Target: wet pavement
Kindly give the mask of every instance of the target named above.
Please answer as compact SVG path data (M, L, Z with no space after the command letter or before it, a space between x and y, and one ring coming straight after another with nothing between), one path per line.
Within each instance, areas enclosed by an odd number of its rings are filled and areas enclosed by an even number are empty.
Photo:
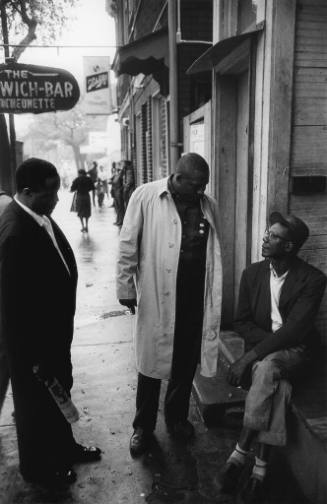
M71 194L63 192L53 216L64 231L74 249L79 269L79 279L75 335L72 350L74 373L73 399L81 414L79 422L74 425L74 433L78 443L98 445L103 451L102 461L75 467L78 477L77 482L66 489L47 490L27 484L22 479L18 470L18 457L11 394L9 390L0 420L0 504L46 504L50 503L77 504L139 504L146 503L216 504L241 503L240 498L221 494L218 476L221 467L234 446L239 427L225 427L207 429L202 422L193 399L190 411L190 418L196 428L196 436L193 442L187 445L173 441L167 434L164 423L161 403L155 439L149 453L136 460L130 458L128 447L135 404L136 377L132 340L132 327L134 320L116 300L114 283L118 236L119 230L113 224L115 219L114 212L107 200L103 209L95 208L89 224L89 234L81 233L79 221L74 213L70 213ZM283 472L283 477L273 475L268 504L299 504L303 502L290 488L287 472ZM282 468L280 461L274 467Z

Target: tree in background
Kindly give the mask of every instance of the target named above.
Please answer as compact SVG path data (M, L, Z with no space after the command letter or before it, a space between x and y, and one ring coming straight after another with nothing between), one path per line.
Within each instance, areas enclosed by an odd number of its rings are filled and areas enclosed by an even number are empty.
M72 9L79 0L0 0L5 6L8 22L10 42L19 45L13 49L11 56L18 60L26 46L30 45L36 38L42 43L49 43L54 42L61 33L68 19L71 17Z
M80 150L80 146L88 140L88 130L84 114L80 105L77 105L71 110L63 112L49 113L44 116L43 115L35 116L33 122L29 128L23 139L26 140L33 140L34 146L37 150L46 152L50 150L54 145L61 144L71 147L73 153L77 171L84 167L83 160ZM36 145L36 138L40 145Z

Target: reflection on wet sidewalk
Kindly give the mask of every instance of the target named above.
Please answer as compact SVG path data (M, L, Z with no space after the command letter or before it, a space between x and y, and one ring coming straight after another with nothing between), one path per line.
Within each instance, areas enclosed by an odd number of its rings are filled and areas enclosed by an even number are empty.
M122 308L116 300L115 278L116 260L119 230L114 224L115 218L115 213L109 200L105 198L104 205L100 208L92 206L92 213L89 223L89 233L82 233L80 229L80 223L76 213L70 211L72 193L62 190L59 195L59 202L52 216L63 230L74 251L78 267L79 278L77 296L77 309L75 322L76 326L101 318L103 314Z

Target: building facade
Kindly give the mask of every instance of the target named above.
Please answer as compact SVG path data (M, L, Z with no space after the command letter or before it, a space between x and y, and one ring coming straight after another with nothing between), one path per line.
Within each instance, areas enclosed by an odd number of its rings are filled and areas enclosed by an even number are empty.
M211 85L209 72L204 78L197 76L187 76L186 71L193 61L212 45L212 0L181 0L175 2L172 17L168 0L125 1L110 2L111 12L116 19L117 39L118 47L113 67L118 77L118 95L119 121L121 125L122 157L132 159L136 172L136 179L138 184L164 177L171 172L171 144L177 158L183 152L183 118L210 98ZM174 55L171 51L171 39L176 37ZM172 77L176 83L173 94L170 89ZM168 23L169 16L174 18ZM174 118L174 128L171 121Z
M309 224L311 234L301 253L304 258L327 273L327 229L324 216L327 211L326 179L327 139L327 6L324 0L129 0L118 2L111 1L115 8L119 48L113 66L119 76L118 87L119 116L122 138L122 156L133 160L138 184L165 176L173 170L172 154L177 147L179 154L190 151L200 152L208 161L211 168L211 180L209 190L218 200L221 214L224 261L224 292L223 325L229 327L234 315L241 272L249 263L260 259L262 238L270 211L293 212ZM326 334L327 302L325 297L319 319L321 334ZM174 130L173 114L177 115L177 136ZM174 94L174 77L177 82L177 90ZM174 59L173 42L177 51Z

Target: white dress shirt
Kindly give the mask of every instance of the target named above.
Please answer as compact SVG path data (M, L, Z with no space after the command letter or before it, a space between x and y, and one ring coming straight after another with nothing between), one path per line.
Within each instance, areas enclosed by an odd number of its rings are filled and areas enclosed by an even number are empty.
M51 239L69 274L71 274L68 266L59 247L54 234L50 219L46 216L37 214L28 207L22 203L18 199L15 194L14 199L18 205L36 221L41 227L45 228Z
M279 309L279 303L281 291L282 288L288 273L287 270L282 276L278 276L272 265L270 265L270 280L271 302L271 314L272 328L272 332L276 332L283 324L282 318Z

